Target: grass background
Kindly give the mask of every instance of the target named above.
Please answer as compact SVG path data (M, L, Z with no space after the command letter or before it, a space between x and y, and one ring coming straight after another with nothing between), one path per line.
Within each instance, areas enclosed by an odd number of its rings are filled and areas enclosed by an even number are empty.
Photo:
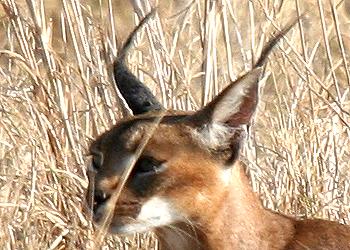
M258 113L248 142L243 150L242 160L249 164L253 187L261 196L265 206L299 218L323 218L350 224L350 185L349 176L350 144L349 51L350 41L349 32L350 2L346 0L312 1L288 0L271 1L265 0L240 1L236 0L182 0L144 1L142 6L137 1L20 0L0 0L0 6L0 181L0 249L92 249L99 247L106 249L152 249L157 246L152 233L121 239L116 236L107 236L102 243L96 242L96 237L90 221L83 212L85 191L87 187L86 168L88 161L86 149L92 139L122 118L123 104L116 96L112 78L111 66L118 47L132 29L139 16L148 11L150 5L159 5L158 15L142 33L129 57L129 66L154 92L166 107L187 110L197 109L214 97L223 87L249 69L267 38L299 13L305 13L304 17L276 48L268 63L268 78L263 89Z

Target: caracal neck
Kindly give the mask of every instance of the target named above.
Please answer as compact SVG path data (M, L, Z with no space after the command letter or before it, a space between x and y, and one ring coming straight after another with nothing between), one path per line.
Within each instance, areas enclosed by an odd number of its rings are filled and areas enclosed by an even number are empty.
M284 249L294 235L294 221L282 215L277 214L264 208L258 195L252 191L252 187L246 174L243 165L238 163L231 170L232 177L229 184L223 186L222 193L218 192L218 196L221 196L221 200L215 204L217 208L213 210L208 208L208 214L201 214L192 225L181 223L165 228L160 228L156 230L159 237L161 249L178 250L176 249L191 250L198 249L202 250L267 249Z

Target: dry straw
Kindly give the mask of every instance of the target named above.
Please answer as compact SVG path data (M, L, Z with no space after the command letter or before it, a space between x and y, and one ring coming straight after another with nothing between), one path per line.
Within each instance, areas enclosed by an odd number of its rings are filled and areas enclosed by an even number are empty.
M159 97L166 107L186 110L196 109L213 98L221 89L242 72L250 68L268 37L287 22L287 18L305 13L304 17L278 46L270 58L267 69L270 76L263 89L258 114L248 142L243 151L242 159L249 165L253 188L261 194L266 207L299 217L324 218L350 224L350 196L349 167L350 157L349 40L347 33L349 27L348 14L343 1L302 1L298 0L264 1L206 0L180 1L160 1L158 15L139 36L136 48L129 54L129 66ZM91 140L117 122L124 111L123 103L117 100L112 78L111 66L119 45L136 23L153 5L145 1L133 1L128 5L126 1L32 0L1 0L0 83L0 249L93 249L97 244L104 249L155 249L156 243L151 233L120 240L117 236L99 237L83 208L87 185L86 166L88 165L87 148Z

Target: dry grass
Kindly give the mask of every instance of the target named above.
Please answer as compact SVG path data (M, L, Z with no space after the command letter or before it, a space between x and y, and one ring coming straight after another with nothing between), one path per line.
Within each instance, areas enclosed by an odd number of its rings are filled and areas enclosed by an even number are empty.
M305 17L276 49L268 65L269 78L265 85L256 121L242 158L250 165L253 187L260 192L267 207L300 217L331 219L350 224L350 184L349 180L350 144L349 51L350 41L346 2L338 1L302 1L298 0L272 1L257 0L244 2L231 0L213 1L161 1L160 14L140 38L139 45L129 56L130 66L154 91L168 108L196 109L209 100L241 72L248 69L268 36L296 14L307 11ZM84 198L87 182L85 170L88 158L84 155L91 139L114 124L121 117L122 107L116 100L110 65L117 50L117 41L122 40L131 28L135 16L130 4L126 6L124 1L105 1L103 7L96 1L65 0L59 1L28 0L24 1L1 0L0 89L0 249L94 249L96 235L89 220L83 212ZM154 248L155 241L150 233L121 241L116 237L108 236L102 244L104 249L115 248Z

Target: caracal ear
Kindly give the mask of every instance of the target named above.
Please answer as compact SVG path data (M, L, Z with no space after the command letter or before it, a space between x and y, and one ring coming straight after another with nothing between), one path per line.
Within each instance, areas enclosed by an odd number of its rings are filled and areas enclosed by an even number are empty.
M130 71L126 65L126 56L135 39L137 33L146 25L150 18L154 16L156 9L152 9L140 22L138 26L135 27L118 53L119 53L118 57L114 63L114 75L115 81L120 92L123 97L131 110L132 110L134 115L146 113L152 111L163 110L164 108L161 104L146 85L142 82Z
M259 88L258 84L262 73L262 67L257 67L226 87L219 95L203 108L194 114L192 119L196 121L197 125L220 124L228 126L232 128L237 128L243 125L248 125L250 122L257 106L259 96L258 94Z
M300 18L296 18L288 25L273 36L271 40L265 45L257 62L254 64L253 69L227 87L211 102L202 109L189 117L189 124L195 127L193 135L197 138L208 148L222 159L224 158L226 166L231 165L238 158L240 146L245 134L244 125L249 125L251 121L257 106L259 95L259 88L258 84L265 64L271 51L281 38L283 38Z
M243 125L248 125L251 121L257 106L259 95L259 82L262 72L262 67L257 67L252 70L228 86L214 99L202 109L189 117L190 124L195 127L194 132L194 136L203 144L223 160L225 166L232 166L233 162L236 161L239 155L241 143L245 136L245 129Z
M249 124L255 111L258 100L258 83L267 59L272 50L279 40L285 36L292 27L296 24L299 19L299 17L290 22L289 24L272 37L262 50L260 57L254 65L252 70L225 88L215 99L194 115L191 119L196 125L205 126L209 124L213 125L222 124L232 128L238 128L242 125L246 125Z

